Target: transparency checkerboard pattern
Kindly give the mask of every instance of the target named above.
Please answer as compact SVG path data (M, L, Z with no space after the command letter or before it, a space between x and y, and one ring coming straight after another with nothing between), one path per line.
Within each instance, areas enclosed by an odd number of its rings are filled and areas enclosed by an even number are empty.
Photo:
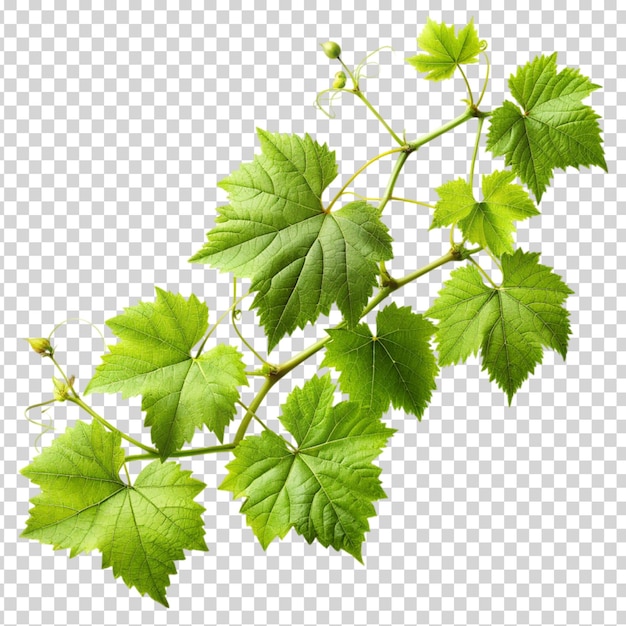
M626 394L618 382L626 380L625 269L626 218L617 198L625 191L626 46L616 33L626 18L613 2L526 0L505 11L483 1L406 4L367 2L318 3L258 2L23 0L4 0L0 13L0 75L2 275L2 486L1 611L3 624L365 624L614 625L626 623ZM558 51L560 65L577 66L602 88L588 100L601 115L609 174L596 168L559 172L540 206L543 215L519 226L518 245L539 252L576 292L569 300L573 334L566 363L550 352L508 408L504 395L489 382L476 360L442 371L437 392L422 422L394 411L385 418L398 431L380 460L387 499L378 503L364 550L365 565L292 535L262 551L228 493L215 490L224 475L225 456L186 461L184 465L209 483L203 497L209 553L190 553L171 582L168 611L100 569L99 554L69 559L67 552L19 539L35 489L17 472L54 436L23 419L26 406L50 398L52 367L30 351L23 337L47 335L57 323L72 318L54 334L59 358L84 388L104 348L95 327L141 300L154 298L154 286L206 298L214 317L230 305L228 277L185 260L201 247L224 195L215 184L258 150L255 127L286 133L309 133L336 151L341 173L330 189L331 194L359 166L393 142L362 105L345 96L333 106L336 119L328 119L312 105L317 92L328 87L337 68L320 52L320 42L338 40L350 65L381 45L379 74L364 81L366 92L395 130L414 138L461 113L464 86L460 78L442 83L426 83L403 59L417 53L416 39L428 17L462 27L473 17L480 36L488 41L493 68L485 108L496 107L506 96L506 78L537 53ZM452 177L465 176L475 137L470 123L428 146L408 162L396 194L434 202L434 188ZM428 233L429 215L421 209L395 202L386 218L397 241L392 269L401 274L445 253L448 231ZM93 404L126 431L139 433L139 400L94 396ZM449 273L447 267L406 288L396 301L424 311ZM273 425L290 388L317 371L319 360L300 368L271 395L263 416ZM378 196L392 165L385 159L358 178L356 192ZM307 345L319 332L309 326L271 356L278 362ZM62 406L34 419L53 420L58 432L80 417L75 409ZM251 313L243 313L242 330L262 350L265 343ZM503 167L482 151L479 174ZM468 68L470 83L478 86L483 65ZM217 333L222 340L237 340L225 324Z

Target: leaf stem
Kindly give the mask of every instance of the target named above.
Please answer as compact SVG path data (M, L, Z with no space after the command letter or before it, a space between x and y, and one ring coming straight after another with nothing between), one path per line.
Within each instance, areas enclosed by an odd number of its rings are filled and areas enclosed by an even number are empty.
M451 249L450 251L438 259L419 269L406 275L403 279L396 280L380 289L376 296L372 298L361 314L360 319L364 317L393 292L433 270L451 261L461 260L461 253L455 249ZM278 366L272 378L280 379L292 370L326 345L332 338L328 335L320 339L304 350L292 358ZM346 326L346 322L342 320L334 329L340 329Z
M88 413L105 427L113 432L119 433L121 437L130 443L160 458L160 455L156 449L146 445L126 434L118 429L97 413L77 395L74 397L68 397L67 400L72 402L80 407Z
M474 106L474 103L472 91L469 82L465 73L460 65L461 64L457 64L457 68L459 69L461 73L467 89L470 102L469 101L469 106L472 107Z
M66 374L54 357L55 356L49 355L49 357L55 366L59 371L63 377L69 389L71 390L75 397L79 397L73 386L72 381L68 378Z
M393 138L400 146L404 146L405 142L394 132L388 124L377 111L369 101L362 91L358 87L351 91L359 98L374 115L381 123L390 134Z
M470 168L468 179L468 183L472 189L473 187L474 171L478 153L483 125L484 121L484 117L478 117L478 125L476 135L476 139L473 153Z
M379 213L382 213L386 205L390 200L398 178L403 168L410 153L404 149L399 155L390 177L384 194L378 206Z
M391 201L397 201L404 202L426 207L430 209L436 209L436 206L428 203L407 198L395 196L392 195L389 199ZM375 201L380 202L384 198L380 197L372 197L364 196L355 192L351 191L344 191L343 194L350 194L354 195L358 197L364 201Z
M261 404L265 397L280 378L276 375L272 375L267 377L263 385L249 406L246 413L243 418L232 442L234 448L243 438L251 421L255 417L255 413Z
M357 79L354 74L350 69L339 56L337 59L346 71L350 77L353 83L353 90L349 90L347 91L359 90L358 80Z
M419 149L420 147L460 125L466 122L473 117L479 117L486 114L476 111L472 107L468 107L464 113L437 129L426 134L414 141L408 143L407 146L412 151Z
M469 259L479 271L488 281L496 290L498 287L488 274L480 265L476 260L471 257L468 257Z
M395 148L381 153L368 161L355 172L342 187L329 204L325 210L328 213L345 190L365 169L378 160L394 153L406 151L406 145L401 147Z
M171 453L168 458L176 457L177 458L224 452L233 450L236 446L232 444L226 444L202 448L196 448L176 451ZM130 455L126 456L124 460L126 462L138 460L147 460L161 458L157 451L153 453Z

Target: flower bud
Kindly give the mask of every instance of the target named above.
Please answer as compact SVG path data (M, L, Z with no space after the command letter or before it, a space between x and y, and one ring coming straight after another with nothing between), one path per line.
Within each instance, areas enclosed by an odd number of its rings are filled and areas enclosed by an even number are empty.
M62 402L66 400L69 389L65 383L54 377L52 379L54 386L53 394L56 401Z
M42 356L51 356L54 354L54 350L47 338L26 338L33 350Z
M331 59L337 59L341 54L341 49L339 45L335 42L331 41L327 41L321 45L326 56Z
M338 71L335 75L334 81L332 87L336 89L341 89L345 87L346 83L346 74L342 71Z
M70 388L74 383L76 377L72 376L68 380L69 384L54 377L52 378L54 386L53 394L56 401L63 402L67 400L70 394Z

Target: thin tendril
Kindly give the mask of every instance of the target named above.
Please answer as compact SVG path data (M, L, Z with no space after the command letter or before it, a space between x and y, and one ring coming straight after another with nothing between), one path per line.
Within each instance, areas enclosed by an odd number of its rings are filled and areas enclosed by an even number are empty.
M54 327L50 333L47 339L51 339L53 334L62 326L72 321L78 321L85 322L97 331L101 338L103 342L106 351L106 342L105 338L103 334L97 326L88 320L81 318L75 317L77 318L69 318L61 322Z
M254 348L243 336L236 322L236 316L238 309L233 308L231 312L231 323L236 333L244 345L264 364L269 366L270 365L267 360L262 357ZM233 300L236 301L237 281L236 276L233 279Z
M484 55L487 62L487 70L482 90L478 100L475 107L481 106L480 105L486 92L490 75L490 69L491 65L489 57L483 49L482 54Z

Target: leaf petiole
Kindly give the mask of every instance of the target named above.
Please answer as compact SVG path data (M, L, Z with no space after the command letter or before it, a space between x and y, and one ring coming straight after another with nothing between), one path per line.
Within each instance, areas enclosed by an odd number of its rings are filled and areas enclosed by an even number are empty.
M231 443L232 444L226 444L201 448L196 448L185 450L181 450L173 452L169 455L169 458L180 458L232 451L235 449L236 445ZM156 451L152 453L129 455L124 458L125 462L140 460L152 460L160 458L162 457Z
M391 154L394 154L400 152L405 152L406 150L405 146L396 148L381 153L369 160L356 171L347 181L333 198L325 210L326 213L329 213L334 205L350 184L368 167L375 162Z
M358 97L382 124L392 137L400 146L404 146L405 142L393 131L389 125L373 106L364 94L360 89L356 89L351 92Z
M473 188L474 171L478 153L483 125L484 121L484 117L478 117L478 125L476 133L476 139L473 153L470 168L468 179L468 184Z
M77 395L74 397L68 397L67 400L72 402L80 407L84 410L102 425L111 431L119 434L124 439L135 446L155 455L154 458L161 457L155 448L146 445L123 432L118 429L97 413Z

